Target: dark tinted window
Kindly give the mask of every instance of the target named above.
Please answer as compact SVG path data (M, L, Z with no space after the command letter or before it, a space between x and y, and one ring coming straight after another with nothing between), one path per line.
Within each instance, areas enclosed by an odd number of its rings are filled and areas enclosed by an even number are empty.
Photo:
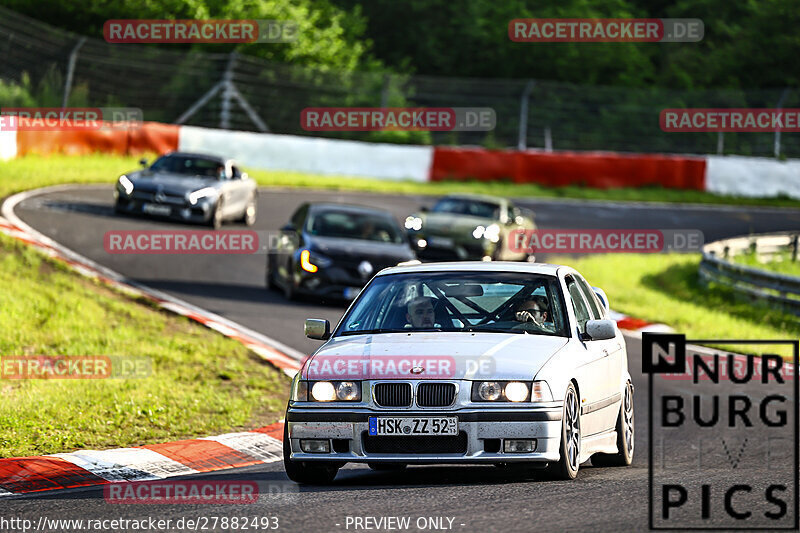
M444 198L435 204L432 210L434 212L450 213L499 220L500 208L499 204L474 200L457 198Z
M312 235L327 237L343 238L392 243L402 243L403 239L401 230L395 221L391 217L370 213L361 213L333 210L313 211L307 223L307 231Z
M151 167L153 171L174 173L193 177L196 176L220 178L220 173L224 171L224 166L221 162L209 159L176 155L166 155L156 160Z

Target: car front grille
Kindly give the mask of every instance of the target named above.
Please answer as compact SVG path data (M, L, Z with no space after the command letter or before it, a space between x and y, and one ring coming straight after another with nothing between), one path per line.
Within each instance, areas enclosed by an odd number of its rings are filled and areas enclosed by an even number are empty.
M454 402L456 391L456 386L452 383L422 383L418 386L417 395L417 405L423 407L444 407L449 406Z
M377 383L374 388L374 399L376 404L383 407L407 407L411 405L412 391L410 383Z
M366 453L387 454L466 454L468 442L466 433L462 431L456 436L370 436L365 431L362 435L362 441L363 449Z

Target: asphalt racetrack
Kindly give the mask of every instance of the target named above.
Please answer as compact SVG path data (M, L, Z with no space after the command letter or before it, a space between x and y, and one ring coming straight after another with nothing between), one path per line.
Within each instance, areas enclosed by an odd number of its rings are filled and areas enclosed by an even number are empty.
M252 505L121 505L105 503L102 488L77 489L15 497L2 503L3 515L38 520L41 515L56 518L192 518L220 516L278 517L281 531L358 531L352 517L411 516L411 531L441 529L460 531L640 531L648 529L648 438L647 379L642 373L641 341L628 337L629 365L636 389L636 455L631 468L596 468L584 463L575 482L544 481L524 469L487 466L414 466L401 473L372 472L364 465L347 465L329 487L301 487L279 497L264 496ZM103 249L103 234L110 230L197 229L190 226L113 215L110 186L78 186L66 190L33 196L16 207L16 214L27 224L73 250L124 275L231 319L308 354L320 344L303 336L303 318L316 317L337 322L344 308L340 305L320 305L311 301L286 302L281 293L264 289L264 255L226 256L109 255ZM595 203L527 200L518 203L535 211L537 224L543 229L590 228L698 229L704 232L706 240L750 233L800 228L800 211L781 209ZM385 207L401 221L424 204L431 205L433 198L315 191L260 189L257 231L276 231L301 202L319 200L349 202ZM256 480L262 487L289 486L280 461L271 464L199 475L195 479ZM742 474L725 461L709 462L699 471L686 468L685 478L713 477L715 485L740 482ZM687 394L687 382L665 381L658 386L661 393ZM742 497L740 506L750 505L755 516L769 509L760 492L754 500ZM714 492L714 513L720 512L719 495ZM688 442L700 436L687 431L682 437ZM798 496L791 489L784 496L789 503ZM786 457L778 467L777 472L787 469ZM692 492L689 507L700 497ZM694 394L709 392L699 385ZM743 461L759 459L745 453ZM787 511L797 513L791 503ZM232 224L224 229L243 228Z

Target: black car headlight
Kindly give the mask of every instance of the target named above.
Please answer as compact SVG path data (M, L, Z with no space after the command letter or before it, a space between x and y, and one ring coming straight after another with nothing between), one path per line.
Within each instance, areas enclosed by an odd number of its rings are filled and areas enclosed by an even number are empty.
M291 400L296 401L330 402L334 401L355 402L361 401L361 381L355 380L319 381L304 381L298 380L292 389Z
M471 398L473 402L531 402L552 401L552 396L549 388L545 381L536 381L532 382L528 381L478 381L472 383L472 391Z

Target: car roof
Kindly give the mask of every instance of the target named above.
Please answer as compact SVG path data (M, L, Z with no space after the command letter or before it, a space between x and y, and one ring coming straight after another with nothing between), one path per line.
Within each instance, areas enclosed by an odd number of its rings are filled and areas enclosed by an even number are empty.
M225 163L232 160L216 155L187 152L172 151L164 155L169 156L190 157L194 158L205 159Z
M309 210L317 211L326 210L332 210L351 213L372 213L386 216L393 218L390 212L383 209L373 207L354 204L339 203L333 202L309 202Z
M442 197L441 199L449 198L456 199L470 200L475 201L480 201L499 204L504 204L509 202L508 200L502 197L495 196L483 194L469 193L453 193Z
M571 272L575 271L569 267L557 264L501 261L465 261L463 262L447 262L429 263L391 267L380 271L377 276L401 273L420 272L449 272L458 271L481 272L520 272L556 276L560 268Z

